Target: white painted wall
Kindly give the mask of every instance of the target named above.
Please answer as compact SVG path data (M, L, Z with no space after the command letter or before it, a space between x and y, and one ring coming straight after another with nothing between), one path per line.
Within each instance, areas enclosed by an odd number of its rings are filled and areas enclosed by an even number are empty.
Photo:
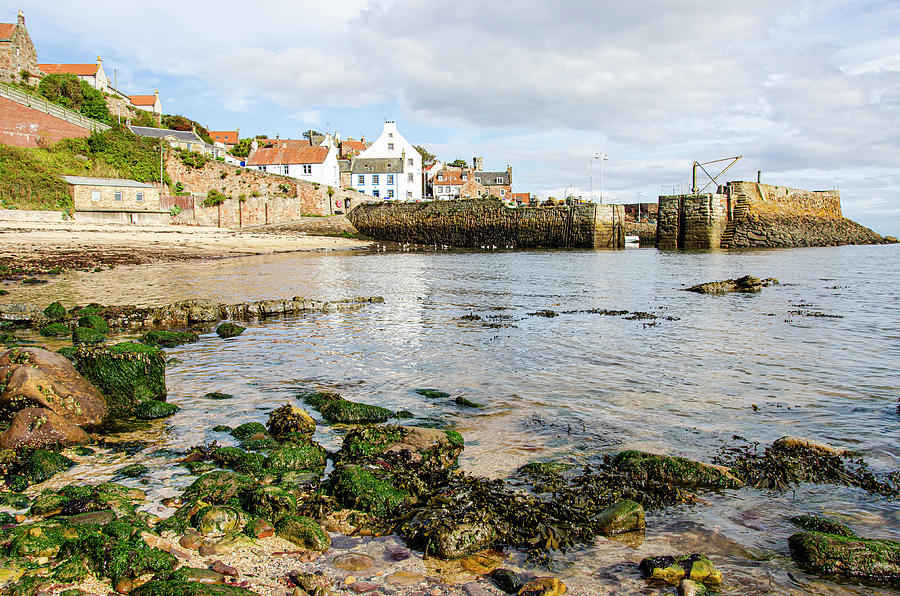
M330 147L324 162L320 164L281 164L261 166L247 166L247 167L270 173L287 176L340 189L340 175L336 148ZM310 173L306 173L304 166L308 166Z
M369 148L359 154L360 158L403 158L403 173L397 173L395 181L397 185L396 200L422 201L423 185L422 160L421 156L414 146L399 133L395 122L389 121L384 124L383 132L372 144ZM362 190L357 184L355 176L351 186ZM363 190L367 195L372 193Z

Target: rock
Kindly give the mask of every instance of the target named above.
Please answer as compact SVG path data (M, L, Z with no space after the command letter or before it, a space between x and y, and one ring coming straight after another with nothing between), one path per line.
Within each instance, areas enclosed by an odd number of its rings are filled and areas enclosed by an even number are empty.
M185 491L186 497L199 499L212 504L225 504L228 500L237 496L239 492L256 484L251 478L241 474L229 471L214 471L205 474L193 482Z
M210 392L201 396L205 399L217 400L221 400L232 399L234 396L230 394L218 392Z
M70 328L64 323L55 322L43 327L40 331L40 335L47 337L61 337L68 336L71 332Z
M326 577L312 573L293 570L288 573L289 580L298 587L311 595L320 595L327 594L331 586L331 581Z
M356 428L348 433L335 459L340 463L359 463L391 453L406 454L411 465L431 470L443 470L455 465L464 445L462 437L457 432L426 428L392 425Z
M507 593L512 594L517 593L523 585L523 583L516 573L508 569L499 568L491 572L490 577L491 581L501 590Z
M891 540L875 540L810 531L804 531L793 534L788 540L793 557L798 564L809 568L818 573L833 574L892 582L900 582L900 542Z
M66 446L90 443L90 437L77 425L47 408L29 407L18 411L14 416L8 429L0 434L0 448L8 449L33 448L52 446Z
M142 476L148 472L148 467L142 464L136 463L117 469L114 475L119 478L134 478Z
M67 315L66 310L57 300L49 305L43 310L43 314L50 320L55 321L65 319Z
M102 334L109 332L109 327L105 319L98 315L94 314L87 314L79 318L77 322L79 327L92 329Z
M720 294L734 292L755 293L761 291L761 287L766 287L770 285L779 283L777 279L772 278L762 279L750 275L739 278L699 284L685 289L687 291L708 294Z
M153 580L140 585L131 592L131 596L258 596L254 591L232 585L224 585L216 584L200 586L195 582L180 581L176 580L162 581Z
M21 326L31 326L38 327L46 324L47 319L39 307L28 303L4 303L0 305L0 320Z
M463 569L479 575L486 575L490 573L499 566L500 562L498 558L483 553L479 553L463 557L459 562Z
M385 422L394 414L390 410L377 406L346 400L338 394L328 392L304 395L304 401L321 413L326 420L333 423L354 424L377 423Z
M478 403L470 400L462 396L457 396L454 401L458 405L463 407L479 409L484 408L483 404Z
M259 434L265 435L267 431L264 425L257 422L251 422L242 424L230 431L230 434L238 440L244 440L248 439L254 435Z
M846 525L838 521L825 517L813 515L792 516L791 521L795 524L805 530L853 538L857 537L856 532Z
M93 511L74 515L67 518L66 523L71 526L90 525L98 525L102 526L117 519L115 512L108 510Z
M728 468L696 461L684 458L631 450L621 452L613 458L612 463L615 467L645 476L650 479L688 487L717 489L728 488L739 488L744 485L741 480L731 474Z
M304 549L323 552L330 548L331 540L328 534L313 520L305 516L289 515L281 518L276 525L277 535Z
M476 582L470 582L462 585L463 593L467 596L491 596L492 592L487 590L480 584Z
M110 415L116 417L132 415L139 404L147 400L164 400L167 393L165 379L165 352L159 348L138 343L128 342L105 347L89 347L83 346L77 349L73 355L75 366L81 374L98 388L106 398Z
M102 394L85 378L79 373L68 359L57 353L37 348L13 348L0 353L0 378L5 380L0 398L0 419L10 419L18 411L27 407L37 407L46 408L78 426L91 427L98 425L104 420L107 412L107 404Z
M239 577L239 573L236 568L226 564L220 560L216 560L210 567L211 570L218 573L226 576L235 577Z
M192 528L188 528L183 536L179 540L178 544L184 548L194 551L198 550L202 546L210 546L210 541L197 531Z
M337 555L332 559L331 563L335 568L343 571L356 573L368 571L374 567L376 563L374 558L365 554L349 552Z
M529 581L522 586L517 594L520 596L557 596L567 592L567 587L563 582L556 578L536 578Z
M140 342L149 345L156 345L166 348L172 348L183 344L195 342L199 340L199 336L195 333L191 332L155 331L151 331L141 336Z
M297 471L312 471L320 474L326 466L327 451L316 443L309 441L304 444L298 444L282 445L271 450L264 464L265 468L278 472Z
M773 447L789 450L800 450L809 452L814 455L816 454L840 456L850 455L850 451L837 448L827 444L808 439L790 436L786 436L778 439L773 443Z
M246 534L252 538L265 538L273 536L275 532L274 526L265 519L257 518L248 523L244 531Z
M219 325L215 330L217 335L221 338L229 338L237 336L244 332L246 328L240 325L233 323L227 322Z
M705 596L708 592L704 584L695 582L695 581L687 579L682 579L677 586L676 593L679 596Z
M274 522L286 516L296 513L297 509L297 500L292 494L277 486L265 486L256 488L246 493L244 499L245 505L252 514Z
M451 397L449 393L437 389L431 388L423 388L414 390L416 393L424 397L431 399L435 399L446 398Z
M94 345L102 343L106 339L103 334L91 328L85 327L76 327L72 332L72 343L78 345Z
M378 477L371 471L360 466L352 465L337 467L331 474L328 481L328 491L345 507L367 512L379 517L391 517L401 505L412 501L411 495L404 490L395 487L389 482Z
M237 532L233 532L228 534L212 545L208 546L201 546L198 552L202 556L212 556L228 554L236 550L248 550L256 547L256 543L252 539L245 535Z
M652 579L659 579L673 584L678 582L683 578L702 583L708 586L718 586L722 581L721 573L715 569L710 560L705 555L694 554L690 555L649 557L642 560L639 565L639 569L645 578Z
M456 522L449 522L440 525L437 530L429 535L431 552L442 559L457 559L492 546L496 539L496 531L493 525L483 522L462 523ZM415 526L415 521L411 524Z
M151 399L139 403L135 409L134 414L136 418L143 420L153 420L168 417L178 412L181 408L177 405L156 399Z
M185 581L198 583L208 585L223 584L225 580L224 574L213 569L204 569L187 567L180 571L183 575Z
M644 509L640 504L629 500L624 500L616 503L598 514L595 520L600 534L605 535L610 535L642 530L646 529Z
M35 484L43 482L47 480L58 473L65 471L76 465L74 461L58 453L41 449L36 449L27 455L22 467L27 477Z
M289 404L287 404L276 409L270 413L267 425L269 434L277 439L281 439L293 433L298 433L303 435L310 436L315 432L316 426L316 422L311 416L301 409Z
M202 509L195 514L193 518L193 524L204 536L223 535L240 529L241 525L241 515L237 510L231 507L223 506L211 506Z
M424 575L419 574L402 570L386 575L384 581L387 585L398 586L409 586L421 583L426 579Z
M377 590L377 585L371 582L355 581L347 587L352 591L358 593L368 593L373 592Z
M115 586L115 591L120 594L129 594L134 588L133 582L129 578L125 577L120 579Z

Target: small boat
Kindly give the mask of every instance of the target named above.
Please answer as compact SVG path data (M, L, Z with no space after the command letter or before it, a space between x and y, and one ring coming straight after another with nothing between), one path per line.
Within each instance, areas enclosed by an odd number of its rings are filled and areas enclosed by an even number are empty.
M637 235L625 235L625 248L634 247L640 247L640 237Z

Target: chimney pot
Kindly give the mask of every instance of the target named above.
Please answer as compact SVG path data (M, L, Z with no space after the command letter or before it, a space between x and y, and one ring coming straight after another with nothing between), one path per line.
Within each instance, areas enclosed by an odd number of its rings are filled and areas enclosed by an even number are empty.
M23 26L25 25L25 20L23 11L20 9L18 10L17 23L18 25Z

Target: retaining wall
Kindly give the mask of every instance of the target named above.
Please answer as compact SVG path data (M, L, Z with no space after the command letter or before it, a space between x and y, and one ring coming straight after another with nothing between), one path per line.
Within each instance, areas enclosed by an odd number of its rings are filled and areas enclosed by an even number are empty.
M531 208L509 208L497 200L460 200L410 203L384 203L360 205L350 212L349 219L362 234L381 241L464 248L531 248L535 247L558 248L624 248L624 208L620 205L585 205Z

